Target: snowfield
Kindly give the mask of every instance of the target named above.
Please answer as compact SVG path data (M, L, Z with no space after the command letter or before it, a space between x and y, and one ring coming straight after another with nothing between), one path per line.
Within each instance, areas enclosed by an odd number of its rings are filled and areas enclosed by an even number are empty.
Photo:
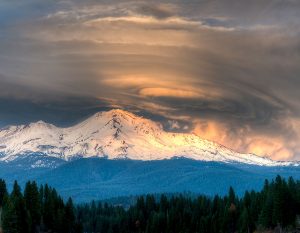
M52 157L63 159L67 161L73 160L76 158L103 157L110 159L154 160L170 159L174 157L182 157L204 161L214 161L230 163L236 162L256 165L271 166L288 166L290 165L299 166L299 163L293 162L280 162L261 157L251 154L244 154L238 153L218 144L201 138L193 134L174 133L164 131L160 124L123 110L116 109L110 111L97 113L83 122L68 128L60 128L50 124L41 121L27 125L11 126L0 130L0 161L12 161L29 153L42 153Z

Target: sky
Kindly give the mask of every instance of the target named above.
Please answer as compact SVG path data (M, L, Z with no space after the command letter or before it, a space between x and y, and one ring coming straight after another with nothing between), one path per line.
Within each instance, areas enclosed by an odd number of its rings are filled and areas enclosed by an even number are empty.
M278 160L300 160L300 1L296 0L197 0L150 1L56 0L13 0L7 1L0 1L0 125L21 124L42 120L61 126L72 125L98 111L121 108L152 119L161 123L167 131L194 133L203 138L215 141L239 152L256 154Z

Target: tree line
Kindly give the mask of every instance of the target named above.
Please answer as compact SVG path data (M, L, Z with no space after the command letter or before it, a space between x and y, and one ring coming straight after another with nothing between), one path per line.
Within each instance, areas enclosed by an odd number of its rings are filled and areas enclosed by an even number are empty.
M27 182L23 193L16 180L14 183L12 192L9 194L4 180L0 179L0 211L1 215L0 224L1 228L0 232L7 233L24 233L47 232L57 232L66 233L70 232L78 233L83 232L81 225L76 219L74 206L71 198L66 202L60 197L55 189L50 187L47 185L38 187L36 182Z
M225 197L218 196L210 197L201 195L195 198L182 195L167 196L162 194L158 199L155 195L138 196L136 203L128 208L95 201L87 204L73 205L72 199L68 199L65 203L55 190L47 185L38 187L35 182L27 182L23 194L16 181L12 191L9 195L4 181L0 179L0 207L2 211L2 227L4 233L33 232L58 232L67 233L88 232L129 233L134 232L157 233L161 232L180 233L203 233L238 232L245 233L275 228L290 229L295 229L300 223L300 181L296 181L292 178L286 180L279 176L270 182L266 180L262 191L246 191L243 197L238 197L232 187Z
M297 222L297 217L300 213L300 182L290 178L286 181L279 176L274 180L269 183L266 179L263 189L259 192L251 191L246 191L243 197L239 198L231 187L227 195L223 197L219 196L212 197L200 196L193 198L182 195L170 197L163 195L157 201L153 195L142 196L138 198L136 204L126 210L121 206L110 206L106 204L92 202L92 203L79 206L77 210L78 216L83 224L83 228L88 232L107 232L111 233L116 232L165 232L192 233L199 232L204 233L235 232L248 233L256 230L271 229L278 227L288 229L295 229Z

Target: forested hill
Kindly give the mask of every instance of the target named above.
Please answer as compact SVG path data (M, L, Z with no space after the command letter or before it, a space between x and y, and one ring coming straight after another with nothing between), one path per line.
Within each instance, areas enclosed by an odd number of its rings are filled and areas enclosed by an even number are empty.
M295 232L297 227L300 227L300 181L296 181L291 178L286 180L277 175L275 180L265 182L263 189L259 192L247 191L242 198L239 198L231 187L226 197L216 196L211 198L206 196L200 196L193 198L182 195L167 196L162 194L158 200L152 195L143 196L139 197L134 205L126 209L122 206L113 206L99 202L75 206L70 198L65 202L54 189L45 185L40 187L34 182L28 182L23 192L17 182L15 182L12 192L8 194L4 180L0 180L0 206L2 214L1 219L1 225L3 233L50 232L69 233L86 232L107 232L111 233L128 232L169 232L192 233L199 232L204 233L225 232L264 232L268 230L281 229L287 232Z

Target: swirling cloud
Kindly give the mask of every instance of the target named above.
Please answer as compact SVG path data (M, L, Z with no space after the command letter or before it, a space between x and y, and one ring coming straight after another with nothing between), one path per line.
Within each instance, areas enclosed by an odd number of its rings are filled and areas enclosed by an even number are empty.
M167 130L195 133L206 139L213 140L240 152L254 153L276 159L300 159L300 149L298 145L300 138L300 106L299 102L300 48L299 38L300 32L300 4L296 1L242 1L226 0L221 2L209 1L194 2L178 1L112 1L42 1L33 0L24 2L12 1L0 4L0 97L5 100L26 101L34 105L35 116L46 117L41 108L47 109L49 120L60 123L55 102L68 109L82 109L83 104L89 109L86 114L102 109L117 107L125 108L162 122ZM7 104L3 104L2 113L2 125L9 123L9 116L3 113L10 111ZM19 14L17 5L26 9L26 13ZM73 97L78 103L70 102ZM56 117L49 117L52 113Z

